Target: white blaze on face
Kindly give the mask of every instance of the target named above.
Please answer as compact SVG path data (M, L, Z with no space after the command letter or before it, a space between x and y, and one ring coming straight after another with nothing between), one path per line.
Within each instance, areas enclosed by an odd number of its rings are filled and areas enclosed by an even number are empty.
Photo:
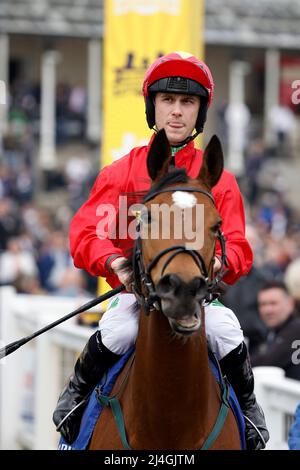
M175 205L182 209L192 208L196 205L197 201L196 197L192 194L188 192L181 191L177 191L172 194L172 198Z

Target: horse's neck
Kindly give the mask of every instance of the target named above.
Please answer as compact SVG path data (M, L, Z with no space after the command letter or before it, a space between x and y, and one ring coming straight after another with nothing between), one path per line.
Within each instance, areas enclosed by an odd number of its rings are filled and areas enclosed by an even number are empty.
M174 431L180 434L180 429L185 433L189 424L191 433L193 432L191 422L198 423L198 433L199 431L199 423L203 423L204 428L208 409L208 399L211 382L211 375L208 361L206 340L204 332L189 338L180 338L172 333L169 324L162 314L155 312L148 317L142 315L136 349L136 357L132 376L131 389L131 395L133 400L136 420L141 420L142 425L147 424L148 428L164 434L164 429L169 433Z

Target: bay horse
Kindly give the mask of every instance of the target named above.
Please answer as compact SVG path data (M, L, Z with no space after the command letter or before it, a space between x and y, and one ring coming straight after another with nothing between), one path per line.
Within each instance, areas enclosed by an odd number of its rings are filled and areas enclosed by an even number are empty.
M200 172L196 179L189 179L183 170L169 171L170 149L164 129L155 136L148 155L147 166L153 185L144 200L146 210L140 215L139 234L135 242L133 265L135 274L134 289L141 308L140 320L134 360L130 360L131 370L126 366L118 378L111 395L118 395L123 420L126 443L122 442L112 411L106 406L97 421L88 449L122 450L126 444L132 450L196 450L202 448L214 429L222 403L221 391L209 364L207 342L205 332L205 317L202 302L215 288L223 273L226 256L223 251L221 275L213 276L214 253L217 240L221 235L220 228L221 220L210 191L218 182L223 170L223 155L220 141L215 135L206 147ZM153 219L152 209L154 204L173 206L175 201L183 207L195 202L204 208L204 226L198 227L195 218L195 206L191 209L193 230L204 230L204 245L199 249L187 249L189 241L184 236L179 240L173 236L175 227L171 225L170 236L163 239L161 229L156 239L148 235L158 221ZM237 425L232 410L228 408L224 424L210 444L210 449L240 449L240 439ZM160 223L163 217L160 213Z

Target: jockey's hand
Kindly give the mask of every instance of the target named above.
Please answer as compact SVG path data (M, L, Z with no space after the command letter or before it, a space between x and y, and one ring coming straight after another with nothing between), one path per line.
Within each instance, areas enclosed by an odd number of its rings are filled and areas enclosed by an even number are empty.
M214 266L214 272L218 272L221 268L221 262L218 257L215 257Z
M133 273L132 269L127 267L125 269L124 264L127 260L125 257L117 257L111 264L111 268L118 277L120 281L125 287L128 292L132 292L133 274Z

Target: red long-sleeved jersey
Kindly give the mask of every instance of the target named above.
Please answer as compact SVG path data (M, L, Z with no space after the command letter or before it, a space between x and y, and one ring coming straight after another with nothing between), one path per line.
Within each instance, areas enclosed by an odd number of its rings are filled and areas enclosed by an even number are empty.
M96 180L87 202L78 211L71 222L70 231L70 246L75 266L86 270L92 275L106 277L108 283L114 288L120 284L116 275L110 272L106 263L111 255L118 254L123 257L133 247L133 240L128 237L124 238L120 237L111 238L107 235L104 239L100 239L97 234L97 226L108 214L103 213L103 204L111 204L115 209L116 213L119 213L119 196L141 191L146 192L150 189L151 180L148 174L146 163L149 145L135 148L127 155L101 170ZM245 221L243 200L235 178L230 172L224 170L219 181L212 191L216 202L216 206L223 220L222 229L226 239L226 251L229 267L228 271L223 279L229 284L233 284L241 276L247 274L252 264L253 256L251 248L245 237ZM193 141L176 153L175 158L176 167L185 169L189 177L194 178L198 176L202 161L202 151L195 148ZM216 254L220 256L221 251L218 245Z

